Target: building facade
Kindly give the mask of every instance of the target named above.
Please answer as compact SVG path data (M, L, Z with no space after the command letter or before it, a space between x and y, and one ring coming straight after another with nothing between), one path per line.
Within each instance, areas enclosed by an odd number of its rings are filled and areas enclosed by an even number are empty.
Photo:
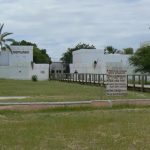
M32 76L35 75L38 77L38 80L47 80L49 77L49 64L37 64L33 63L33 47L31 46L11 46L11 48L12 52L8 51L2 51L0 55L0 78L11 79L29 80L31 80Z
M60 62L52 62L52 64L50 64L50 73L64 73L65 69L65 67L64 63Z
M70 72L73 73L77 72L78 73L84 73L101 74L106 74L106 64L109 62L116 62L121 63L128 68L127 69L128 74L130 74L134 72L134 68L129 64L129 57L132 55L116 54L104 54L104 50L102 49L82 49L73 52L73 64L70 64Z

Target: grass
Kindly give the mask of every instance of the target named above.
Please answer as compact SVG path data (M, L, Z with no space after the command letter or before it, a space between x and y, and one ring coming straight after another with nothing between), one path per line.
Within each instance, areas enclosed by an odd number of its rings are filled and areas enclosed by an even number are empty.
M92 150L107 149L111 150L142 149L150 149L150 134L150 107L144 108L134 108L134 105L128 109L128 106L118 106L114 108L105 109L83 106L85 107L69 107L53 108L41 110L30 110L26 111L12 110L0 110L0 149L3 150L61 150ZM105 96L105 89L101 87L91 86L69 83L54 81L44 81L34 82L30 81L8 80L0 80L0 96L31 96L31 98L18 101L71 101L80 100L103 99L111 99ZM139 98L141 99L150 98L150 93L128 92L128 95L124 97L113 97L116 98Z
M10 100L13 101L71 101L84 100L103 99L146 99L150 98L150 93L134 92L130 91L127 96L119 97L107 97L105 94L105 89L101 87L92 86L73 83L68 83L56 81L41 81L35 82L29 81L11 80L7 80L1 79L0 82L0 96L29 96L32 98L28 98L23 100Z
M150 149L150 143L149 141L150 137L149 132L150 134L150 108L144 109L123 109L119 110L113 109L105 109L83 108L75 107L73 108L60 108L35 111L22 112L18 111L0 111L0 149L3 150L7 149L8 150L41 150L64 150L92 150L107 149L111 150L142 149Z

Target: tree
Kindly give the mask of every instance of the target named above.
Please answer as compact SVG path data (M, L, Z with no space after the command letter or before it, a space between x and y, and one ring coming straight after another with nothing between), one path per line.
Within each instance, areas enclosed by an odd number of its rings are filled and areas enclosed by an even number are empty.
M33 46L33 62L36 63L51 63L51 59L48 54L47 55L46 49L42 49L38 48L36 44L31 42L28 42L24 40L23 40L19 42L18 41L14 41L11 45L16 45L29 46Z
M125 54L133 54L134 52L133 48L125 48L123 49L124 53Z
M134 54L134 55L129 58L129 61L131 65L135 66L135 72L140 72L147 73L145 72L150 73L150 46L146 46L148 47L143 47L138 49Z
M82 49L95 49L95 46L83 43L81 43L77 44L74 48L68 48L67 52L64 53L60 60L65 63L72 63L72 55L73 51L79 50Z
M117 53L117 49L115 49L115 48L111 46L108 46L104 49L104 53L107 54L108 53L109 54L113 54Z
M13 34L14 33L10 33L6 32L2 33L2 32L4 25L3 23L1 26L0 24L0 53L2 50L6 50L7 49L11 51L11 49L9 45L5 43L9 42L13 42L15 40L11 39L6 39L6 36Z

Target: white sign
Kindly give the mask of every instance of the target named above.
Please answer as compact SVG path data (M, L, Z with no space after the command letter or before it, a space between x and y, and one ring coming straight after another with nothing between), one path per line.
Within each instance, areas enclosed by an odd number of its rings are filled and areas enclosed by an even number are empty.
M127 93L127 68L122 65L124 64L120 63L116 62L117 63L111 62L113 63L107 63L107 67L106 65L107 71L107 82L106 91L107 95L112 96L117 96L126 95Z

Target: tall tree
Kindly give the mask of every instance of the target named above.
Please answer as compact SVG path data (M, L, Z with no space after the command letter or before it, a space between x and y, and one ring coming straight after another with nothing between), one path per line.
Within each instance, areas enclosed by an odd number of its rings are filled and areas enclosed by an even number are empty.
M51 63L51 59L48 54L47 55L46 49L42 49L38 48L36 44L34 43L23 40L19 42L18 41L14 41L11 45L16 45L29 46L33 46L33 62L36 63Z
M148 47L143 47L138 49L134 54L135 55L131 56L129 60L130 64L133 64L131 65L135 66L135 72L141 72L146 73L146 72L150 73L150 46L146 46Z
M118 50L111 46L107 46L104 50L104 53L107 54L108 53L109 54L113 54L117 53Z
M133 54L134 52L133 48L128 47L130 48L124 48L123 50L125 55L126 54Z
M11 39L6 39L7 36L12 34L14 33L10 33L6 32L2 33L2 32L4 25L5 24L0 24L0 53L2 50L6 50L7 49L11 51L11 49L9 45L8 46L7 42L12 42L15 40Z
M72 63L72 55L73 51L79 50L82 49L95 49L95 46L83 43L81 43L77 44L74 48L68 48L67 52L63 53L63 55L60 59L62 62L67 63Z

